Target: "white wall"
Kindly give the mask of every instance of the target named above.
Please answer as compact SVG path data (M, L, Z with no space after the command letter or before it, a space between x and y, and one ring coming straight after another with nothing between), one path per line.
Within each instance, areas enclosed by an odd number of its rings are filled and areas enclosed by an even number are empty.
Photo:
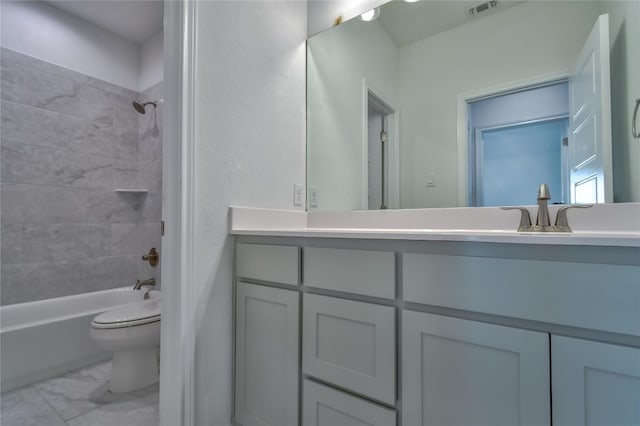
M203 1L197 3L196 105L196 156L195 185L196 189L194 243L196 274L192 285L197 303L196 346L196 424L217 426L230 424L232 393L232 261L233 257L228 222L228 207L232 205L303 210L293 206L293 185L305 183L305 65L306 3L298 1L268 2Z
M401 115L401 204L402 208L427 207L451 207L457 205L457 98L459 94L494 86L501 83L520 80L547 73L570 69L599 12L599 3L587 2L580 6L583 12L578 14L572 2L544 2L525 3L438 34L400 49L398 74ZM426 187L426 173L435 173L437 186L433 188Z
M614 180L614 202L640 202L640 140L632 138L631 133L632 117L635 100L640 97L640 1L604 1L602 13L609 13L610 25L610 40L611 48L610 52L611 76L613 158ZM636 124L640 130L640 121Z
M140 71L139 82L139 91L143 91L163 80L163 32L159 31L158 33L152 36L140 45L139 67Z
M309 41L309 51L307 61L308 83L308 112L307 121L308 139L307 143L308 155L307 173L308 185L318 187L318 210L352 210L367 209L367 205L362 203L363 195L367 193L366 170L366 165L363 161L367 156L366 135L366 125L363 80L380 96L393 106L397 106L396 76L397 48L377 21L365 22L356 19L348 24L339 26L330 31L317 35Z
M141 58L141 47L135 43L60 10L40 1L4 1L0 2L1 13L0 43L4 47L71 70L109 82L136 91L145 90L162 79L162 58L161 54L162 36L155 36L145 45L143 58ZM144 67L144 81L141 76L141 67Z

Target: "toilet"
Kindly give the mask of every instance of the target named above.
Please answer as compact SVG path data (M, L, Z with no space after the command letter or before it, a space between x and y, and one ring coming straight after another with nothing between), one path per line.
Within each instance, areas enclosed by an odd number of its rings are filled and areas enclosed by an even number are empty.
M108 389L114 393L127 392L143 388L158 382L159 374L160 320L161 322L160 299L134 304L102 313L96 316L91 323L90 330L90 335L99 346L114 352Z

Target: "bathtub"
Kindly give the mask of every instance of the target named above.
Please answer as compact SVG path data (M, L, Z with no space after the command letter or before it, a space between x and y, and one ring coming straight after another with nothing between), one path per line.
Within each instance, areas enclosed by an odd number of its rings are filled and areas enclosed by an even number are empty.
M115 289L11 305L0 307L0 390L4 392L96 363L110 359L111 353L98 347L89 336L89 329L92 318L99 313L121 306L143 301L144 290L140 291L126 287ZM160 298L160 291L150 291L151 299Z

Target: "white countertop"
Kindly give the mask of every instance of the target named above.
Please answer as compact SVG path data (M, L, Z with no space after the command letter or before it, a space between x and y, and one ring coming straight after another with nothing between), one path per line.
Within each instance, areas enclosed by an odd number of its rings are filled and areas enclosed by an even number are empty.
M358 212L312 212L231 207L231 235L242 235L318 238L375 239L426 241L446 241L556 245L578 245L640 247L640 203L619 205L609 205L591 209L592 224L586 220L584 215L570 224L575 231L571 233L523 233L515 231L520 216L494 208L476 209L434 209ZM514 228L505 230L505 223Z

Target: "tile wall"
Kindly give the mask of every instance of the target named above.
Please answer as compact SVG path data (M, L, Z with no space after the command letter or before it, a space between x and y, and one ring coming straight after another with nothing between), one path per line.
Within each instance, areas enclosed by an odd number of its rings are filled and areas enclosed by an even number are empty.
M0 47L0 124L0 243L0 304L5 305L131 285L138 279L159 278L159 267L151 268L141 261L141 255L154 246L160 249L161 187L162 152L161 145L162 103L156 112L148 105L146 115L139 115L132 106L132 101L161 98L161 83L139 93ZM144 188L150 190L147 194L116 193L115 188Z

